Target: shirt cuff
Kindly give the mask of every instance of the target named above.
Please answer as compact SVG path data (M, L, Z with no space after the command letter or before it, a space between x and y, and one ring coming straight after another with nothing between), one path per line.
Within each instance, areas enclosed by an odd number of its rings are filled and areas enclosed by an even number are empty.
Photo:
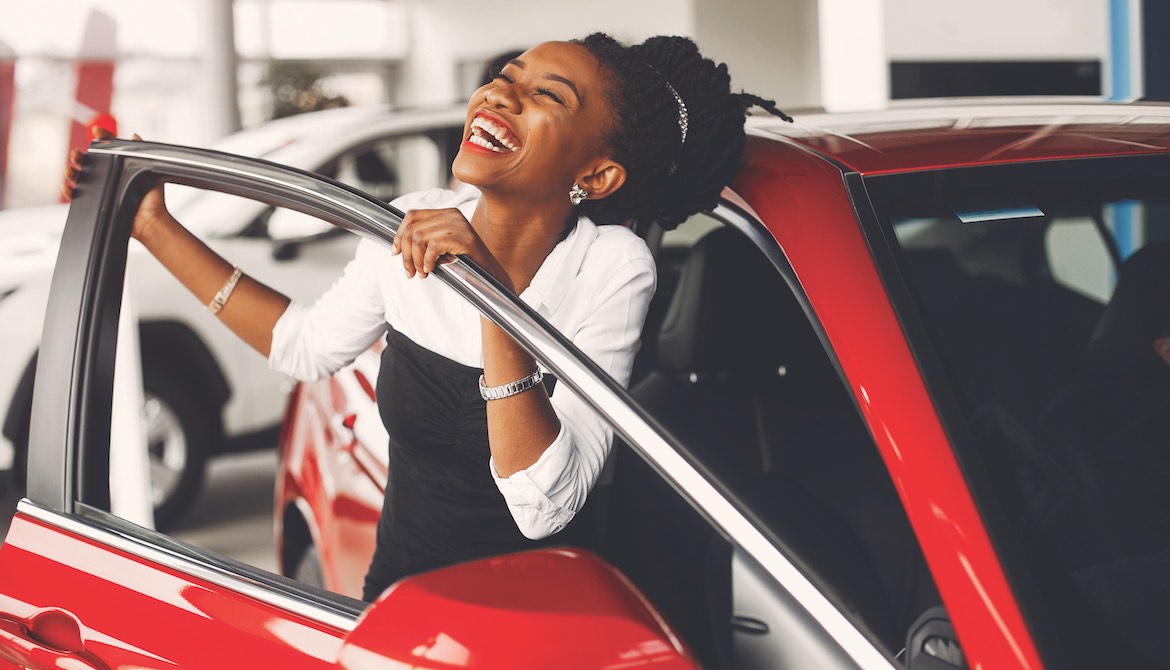
M309 306L291 300L273 327L268 363L271 369L288 374L295 377L293 366L291 347L295 340L296 335L305 319L309 310Z
M558 435L534 464L505 478L498 475L493 459L489 459L489 466L493 479L504 498L521 533L530 539L540 539L554 534L564 528L575 515L575 511L567 507L563 502L555 502L551 496L557 492L568 493L570 488L563 486L563 479L567 476L572 458L572 445L569 432L563 420Z

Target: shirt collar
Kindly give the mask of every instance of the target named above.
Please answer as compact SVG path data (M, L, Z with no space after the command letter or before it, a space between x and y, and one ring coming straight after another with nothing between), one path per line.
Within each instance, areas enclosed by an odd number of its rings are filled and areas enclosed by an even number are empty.
M548 317L555 313L563 301L574 279L578 275L588 249L598 235L597 226L588 218L580 216L576 225L566 238L557 244L543 262L527 288L520 295L521 299L534 309Z

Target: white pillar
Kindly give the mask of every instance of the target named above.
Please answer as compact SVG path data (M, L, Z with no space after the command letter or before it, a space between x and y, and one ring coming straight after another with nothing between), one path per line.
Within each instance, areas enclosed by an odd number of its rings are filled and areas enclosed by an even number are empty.
M454 26L448 25L429 0L407 0L404 13L409 23L407 37L410 41L395 90L391 92L391 100L411 106L445 105L457 101L460 95L456 60L460 45L453 43Z
M110 480L111 512L117 516L147 528L153 528L154 522L147 439L143 418L144 395L141 368L137 318L130 278L131 268L128 262L124 283L122 308L120 314L115 363L110 439Z
M832 112L880 109L887 105L889 97L889 65L886 53L884 34L884 0L818 0L818 27L821 99L823 108Z
M726 62L731 73L733 87L776 100L781 109L809 108L821 106L820 51L818 47L817 0L694 0L695 37L703 53L717 61Z
M203 125L206 135L203 140L209 143L241 128L238 102L237 59L234 34L233 0L200 0L191 5L195 9L200 48L200 98L204 107L203 114Z

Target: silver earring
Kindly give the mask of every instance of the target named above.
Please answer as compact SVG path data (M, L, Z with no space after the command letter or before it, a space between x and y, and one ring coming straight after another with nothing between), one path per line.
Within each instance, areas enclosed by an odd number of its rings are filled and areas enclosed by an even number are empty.
M569 198L572 205L576 206L586 199L589 194L587 190L574 183L573 187L569 190Z

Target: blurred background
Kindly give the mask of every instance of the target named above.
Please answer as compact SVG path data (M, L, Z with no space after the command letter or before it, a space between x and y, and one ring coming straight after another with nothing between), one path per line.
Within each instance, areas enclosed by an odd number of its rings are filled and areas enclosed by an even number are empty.
M587 6L556 0L515 0L504 4L445 0L0 0L0 201L5 209L53 203L72 123L110 112L121 132L173 143L208 144L237 129L256 127L277 116L330 107L388 103L396 107L435 106L462 100L477 86L483 67L493 56L543 40L572 38L600 29L628 41L666 32L694 36L707 54L729 63L736 86L777 99L783 109L867 110L910 98L1000 95L1092 96L1121 99L1165 97L1170 88L1170 47L1163 35L1170 22L1169 4L1156 0L699 0L596 0Z

